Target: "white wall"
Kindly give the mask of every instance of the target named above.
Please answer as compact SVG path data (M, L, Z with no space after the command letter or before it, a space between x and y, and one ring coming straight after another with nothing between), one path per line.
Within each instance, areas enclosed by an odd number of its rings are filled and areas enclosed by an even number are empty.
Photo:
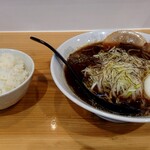
M86 30L91 29L112 28L146 28L150 27L150 0L4 0L0 0L0 31L31 31L62 30Z

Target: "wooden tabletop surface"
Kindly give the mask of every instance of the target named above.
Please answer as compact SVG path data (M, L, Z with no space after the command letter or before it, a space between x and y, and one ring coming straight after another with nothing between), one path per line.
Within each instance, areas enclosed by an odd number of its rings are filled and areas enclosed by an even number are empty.
M106 121L87 111L73 103L63 95L53 82L50 71L50 61L52 56L52 52L42 45L30 40L30 35L38 37L52 44L56 48L66 40L82 32L0 32L0 48L8 48L17 49L25 52L31 56L35 63L35 72L29 89L25 96L15 105L7 109L0 111L0 150L63 150L109 150L107 149L116 150L135 150L133 149L142 150L146 150L150 149L150 123L143 124L129 123L114 123ZM150 29L144 30L142 31L150 34Z

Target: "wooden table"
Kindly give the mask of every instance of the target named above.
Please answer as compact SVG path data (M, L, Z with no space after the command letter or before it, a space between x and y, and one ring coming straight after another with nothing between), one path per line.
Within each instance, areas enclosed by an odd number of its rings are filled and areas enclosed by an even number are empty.
M30 36L36 36L45 40L50 43L56 48L66 40L82 32L0 32L0 47L17 49L25 52L31 56L35 63L35 71L33 79L28 91L24 98L15 105L5 110L0 111L0 150L51 150L55 149L64 150L106 150L110 149L115 150L123 150L121 149L131 150L135 149L140 150L146 150L150 149L150 124L148 123L144 124L126 123L119 124L106 121L83 109L73 103L64 96L56 86L52 79L50 72L50 61L52 54L46 47L30 40ZM150 29L144 30L142 32L150 33Z

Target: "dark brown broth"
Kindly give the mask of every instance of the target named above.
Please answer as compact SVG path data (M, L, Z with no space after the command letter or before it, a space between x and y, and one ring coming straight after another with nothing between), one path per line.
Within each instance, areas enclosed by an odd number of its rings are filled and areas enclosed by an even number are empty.
M89 45L83 47L78 50L70 55L67 61L78 74L82 79L83 77L81 70L82 70L86 67L90 65L94 65L98 62L97 61L93 56L102 50L107 51L113 47L114 46L113 44L109 44L105 45L101 42L100 43L96 43ZM78 87L67 68L65 68L65 75L67 82L72 89L81 99L85 101L91 105L98 108L100 107L98 103L94 102L89 100L79 87ZM145 53L143 53L143 48L142 48L127 44L120 44L115 47L118 47L124 49L131 55L135 55L139 57L145 58L146 59L150 59L149 55L145 57ZM130 104L132 105L139 108L142 102L140 99L138 99L134 102ZM129 53L129 49L131 50ZM114 100L115 102L115 97Z

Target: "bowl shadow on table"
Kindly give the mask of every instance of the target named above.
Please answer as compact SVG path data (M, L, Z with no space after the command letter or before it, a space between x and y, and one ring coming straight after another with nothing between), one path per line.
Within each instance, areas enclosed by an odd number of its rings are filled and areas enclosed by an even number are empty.
M133 131L139 128L144 124L142 123L116 123L107 121L103 119L102 119L96 115L84 109L77 105L67 98L66 97L66 101L69 103L66 105L70 105L71 109L72 109L71 111L75 112L77 115L74 117L78 117L78 120L77 118L73 119L78 122L71 123L73 122L68 123L73 125L66 125L66 123L61 119L63 118L59 117L59 112L56 112L57 116L59 120L59 121L65 129L71 131L71 132L75 132L79 134L85 135L96 136L111 136L117 134L125 134ZM79 124L78 121L81 120L80 124L81 122L80 128L77 128L80 126L75 126ZM59 110L57 103L56 105L55 103L56 111ZM55 99L57 99L57 94L58 96L57 92L55 95ZM102 134L102 132L107 132L107 134ZM67 115L65 119L68 119L68 117ZM73 116L71 116L71 120L73 117ZM90 131L88 129L89 127ZM71 115L71 112L70 113Z
M143 123L121 123L123 122L118 123L105 120L99 117L95 114L90 112L87 112L88 116L83 115L83 108L82 108L78 106L73 106L77 104L72 103L70 100L68 100L73 109L84 119L95 126L102 129L109 131L113 133L121 134L125 134L133 131L139 128L143 125L145 124Z
M35 70L34 75L27 91L27 92L21 100L12 106L6 109L2 110L0 110L0 116L11 115L16 114L20 112L24 111L30 108L35 105L38 101L40 101L42 97L43 97L47 90L48 86L48 81L44 75L45 74L40 73L39 71Z

